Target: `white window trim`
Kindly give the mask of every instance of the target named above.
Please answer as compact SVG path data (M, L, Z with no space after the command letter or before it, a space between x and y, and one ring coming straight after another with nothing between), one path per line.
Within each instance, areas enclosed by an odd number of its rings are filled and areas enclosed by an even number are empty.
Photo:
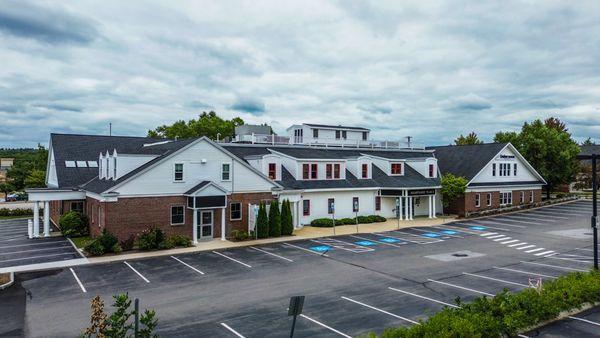
M185 164L180 162L178 162L173 164L173 177L172 175L173 182L178 183L186 182L185 181ZM180 164L181 166L182 164L182 176L181 180L177 180L176 177L176 166Z
M181 225L185 224L185 214L186 206L182 205L171 205L170 207L171 209L170 214L171 218L170 221L170 225ZM172 223L173 219L173 208L178 208L176 207L181 207L183 210L183 222L181 223Z
M486 202L487 202L487 205L488 207L492 205L492 201L493 197L492 193L487 193L486 199L487 198L488 198Z
M226 182L227 182L231 181L232 171L232 162L222 162L221 165L221 181ZM228 179L223 179L224 170L224 165L228 165L229 167L228 175Z
M478 192L475 196L475 207L479 208L480 206L481 208L481 194L479 193Z
M242 207L242 203L240 202L230 202L230 213L229 211L230 221L235 221L242 220L243 216L242 214L243 212ZM239 204L240 208L239 209L240 213L240 217L238 218L232 218L232 210L231 205L233 205L234 204Z
M530 203L534 203L534 192L532 189L530 192L530 197L529 199Z
M390 176L403 176L405 171L405 163L403 162L390 162L389 170ZM393 174L392 171L392 164L400 164L400 174Z
M525 204L525 193L524 191L520 191L520 204Z

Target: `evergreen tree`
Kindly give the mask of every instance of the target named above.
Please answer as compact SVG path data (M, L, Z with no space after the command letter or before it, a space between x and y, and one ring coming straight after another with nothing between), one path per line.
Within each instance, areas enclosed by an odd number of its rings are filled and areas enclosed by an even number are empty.
M470 132L467 136L463 136L462 134L454 141L456 145L470 145L481 144L484 142L480 140L475 132Z
M282 230L282 235L292 235L294 229L293 228L293 220L291 210L290 201L286 199L286 200L283 201L282 206L281 216Z
M271 203L269 213L269 233L270 237L277 237L281 236L281 219L279 207L279 201L274 199Z
M257 236L260 240L262 238L266 238L269 236L268 223L268 219L266 211L266 207L264 203L260 202L259 209L257 218L256 222Z

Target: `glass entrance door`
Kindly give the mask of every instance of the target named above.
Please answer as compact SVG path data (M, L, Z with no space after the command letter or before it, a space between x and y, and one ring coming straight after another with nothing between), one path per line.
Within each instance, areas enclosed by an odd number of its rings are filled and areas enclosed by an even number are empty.
M197 217L199 224L197 224L198 230L198 238L200 239L213 238L213 211L211 210L208 211L204 210L198 210L198 217Z

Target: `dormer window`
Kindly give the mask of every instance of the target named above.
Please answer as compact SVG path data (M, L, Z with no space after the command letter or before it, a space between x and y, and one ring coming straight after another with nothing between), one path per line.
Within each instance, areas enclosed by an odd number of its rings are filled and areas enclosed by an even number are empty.
M327 165L326 163L326 179L339 179L340 177L340 171L341 169L340 164L332 164L328 163Z
M340 177L340 164L335 164L333 165L334 171L333 170L334 177L335 179L339 179Z
M367 141L368 135L368 133L366 132L362 132L362 139L363 141Z
M273 180L276 180L277 176L276 178L276 163L269 163L268 166L268 177Z
M315 138L315 139L319 137L319 130L317 129L313 129L313 138Z
M402 169L402 163L391 163L391 174L394 175L402 175L403 170Z
M304 180L313 179L317 179L317 173L318 167L316 163L308 164L306 163L302 165L302 176Z
M363 179L367 179L368 177L368 164L362 164L362 177Z
M319 166L315 163L314 163L312 164L311 165L311 179L317 179L318 167Z
M174 181L183 181L183 170L184 166L183 163L176 163L174 166Z
M433 164L429 164L429 177L432 178L436 175L434 175L435 173L435 166Z
M336 139L340 139L341 137L341 132L340 130L336 130L335 133L335 137Z

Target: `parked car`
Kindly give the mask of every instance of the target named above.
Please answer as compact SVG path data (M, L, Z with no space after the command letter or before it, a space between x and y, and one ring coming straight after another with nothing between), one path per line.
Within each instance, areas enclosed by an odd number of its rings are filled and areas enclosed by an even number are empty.
M6 200L6 202L25 201L28 199L28 195L26 193L22 192L17 192L7 195Z

